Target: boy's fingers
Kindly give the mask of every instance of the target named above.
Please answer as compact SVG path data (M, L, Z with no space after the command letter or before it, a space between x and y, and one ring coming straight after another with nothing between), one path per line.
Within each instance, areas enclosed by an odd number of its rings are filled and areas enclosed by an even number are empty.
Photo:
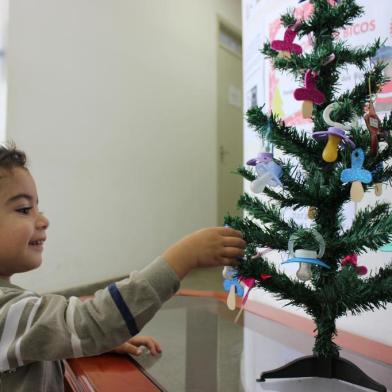
M236 259L224 257L222 259L222 265L227 266L235 267L239 265L239 261Z
M154 339L153 339L157 353L161 353L162 351L161 345Z
M232 236L240 238L243 238L243 236L242 232L239 231L231 228L229 227L222 227L220 231L220 233L224 236Z
M162 351L160 346L158 342L153 339L151 339L145 343L146 346L149 350L152 355L156 355L156 354L161 352Z
M245 249L247 244L246 243L242 238L232 237L224 237L224 246L227 247L236 247L240 248Z
M115 351L122 353L126 353L137 356L141 354L142 352L142 350L136 346L127 342L123 344Z
M138 336L133 338L132 337L131 341L134 345L139 346L143 345L143 346L147 347L151 354L154 355L161 352L162 351L159 343L153 337L149 336Z
M231 259L234 259L238 257L242 257L244 256L244 252L243 250L236 247L225 247L222 254L223 257Z

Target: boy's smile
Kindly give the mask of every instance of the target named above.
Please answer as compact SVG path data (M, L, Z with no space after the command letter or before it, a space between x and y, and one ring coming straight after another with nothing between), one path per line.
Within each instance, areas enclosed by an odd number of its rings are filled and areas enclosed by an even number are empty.
M43 243L46 239L46 230L49 224L48 220L38 211L38 198L35 183L29 171L23 168L17 167L9 171L4 169L0 169L0 276L7 279L16 272L25 272L36 268L41 264L42 260Z

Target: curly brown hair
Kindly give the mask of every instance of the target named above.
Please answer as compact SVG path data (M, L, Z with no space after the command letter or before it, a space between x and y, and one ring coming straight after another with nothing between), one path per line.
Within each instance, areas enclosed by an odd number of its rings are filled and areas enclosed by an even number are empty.
M16 167L24 168L27 169L26 165L27 161L26 154L22 151L17 149L14 143L10 143L6 145L0 145L0 169L10 170Z

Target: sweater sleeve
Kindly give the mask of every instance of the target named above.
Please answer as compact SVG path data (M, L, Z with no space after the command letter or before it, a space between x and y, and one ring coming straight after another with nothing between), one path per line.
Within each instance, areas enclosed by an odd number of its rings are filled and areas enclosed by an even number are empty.
M51 360L96 355L114 348L136 334L153 316L163 303L171 297L179 288L179 280L173 269L162 258L158 258L140 272L133 272L127 279L117 282L102 290L97 291L93 298L83 301L75 297L67 298L53 294L39 296L34 293L15 288L0 288L0 371L5 371L36 361Z

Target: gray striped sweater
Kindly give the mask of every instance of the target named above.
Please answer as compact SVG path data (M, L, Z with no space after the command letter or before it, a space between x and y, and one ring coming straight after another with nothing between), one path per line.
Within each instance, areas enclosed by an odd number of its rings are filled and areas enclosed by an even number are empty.
M129 278L115 283L102 290L97 291L92 299L83 301L75 297L68 298L55 294L39 295L22 289L0 279L0 391L19 392L63 391L63 374L62 359L96 355L113 349L137 333L152 317L165 301L169 299L179 288L179 280L173 269L161 257L140 271L131 273Z

